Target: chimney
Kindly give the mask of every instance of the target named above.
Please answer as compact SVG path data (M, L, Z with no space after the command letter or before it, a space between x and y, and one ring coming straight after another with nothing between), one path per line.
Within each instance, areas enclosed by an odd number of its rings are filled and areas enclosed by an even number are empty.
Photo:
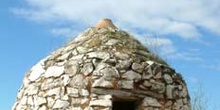
M110 28L116 29L117 28L112 22L110 19L101 19L103 20L99 20L97 24L96 23L95 28L99 28L108 27L112 27Z

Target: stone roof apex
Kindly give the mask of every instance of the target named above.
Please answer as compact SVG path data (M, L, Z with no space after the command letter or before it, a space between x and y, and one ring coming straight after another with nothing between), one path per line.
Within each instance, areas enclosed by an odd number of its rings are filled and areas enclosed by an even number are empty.
M115 28L113 29L117 28L112 22L112 20L110 19L104 18L106 19L103 19L99 20L95 26L95 28L99 28L108 27Z

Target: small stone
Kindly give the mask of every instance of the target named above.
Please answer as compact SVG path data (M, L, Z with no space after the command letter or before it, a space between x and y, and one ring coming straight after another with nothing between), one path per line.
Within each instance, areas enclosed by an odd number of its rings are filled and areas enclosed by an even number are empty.
M86 76L87 76L91 73L93 72L94 68L92 63L88 63L84 64L84 65L82 69L82 73Z
M27 101L27 96L26 96L22 97L22 99L20 101L20 102L22 105L26 105Z
M152 71L151 67L147 67L145 71L143 72L142 77L144 79L151 79L149 78L153 77Z
M80 54L75 56L74 56L70 59L71 63L73 61L74 62L78 62L76 63L81 64L83 61L82 60L85 55L84 54Z
M115 39L111 39L109 40L104 44L107 45L114 45L120 41Z
M189 102L187 98L184 98L183 101L184 104L187 104Z
M171 84L173 81L173 80L169 74L165 74L164 76L163 74L164 80L165 80L167 84Z
M47 102L45 98L43 97L34 96L34 105L39 106L43 104L47 104L45 103Z
M166 95L167 99L173 99L173 92L174 86L172 85L167 85L166 90Z
M64 101L59 99L57 100L56 100L53 106L53 109L59 109L63 108L64 109L68 107L69 106L69 102L68 101Z
M140 80L141 79L141 75L131 70L129 71L128 71L122 75L122 78L124 78L128 80Z
M67 94L63 96L62 96L61 100L67 100L65 101L69 100L69 98Z
M151 61L146 61L149 65L153 65L155 62Z
M144 69L144 68L141 64L135 63L132 64L132 69L137 72L140 73L142 73Z
M39 89L38 85L36 84L30 84L24 93L25 94L30 95L34 95L38 93Z
M27 102L27 104L31 105L35 105L34 104L32 96L29 96Z
M130 58L128 54L123 53L119 52L115 52L115 56L118 58L123 60L128 59Z
M67 75L72 76L73 76L79 72L79 66L77 62L75 61L69 61L71 62L67 62L67 64L65 66L65 70L64 70Z
M24 77L23 82L23 86L27 86L32 82L26 77ZM28 72L28 74L29 74L29 73Z
M89 96L89 91L85 89L83 89L79 92L81 96Z
M69 51L68 53L66 53L57 58L58 61L63 61L67 59L69 57L70 53Z
M71 101L71 105L74 106L79 106L81 104L82 100L82 98L72 98Z
M147 98L144 98L143 102L143 106L149 107L147 106L156 107L161 107L161 105L156 99L149 97L145 97Z
M183 110L181 108L183 105L182 99L178 99L173 105L173 110Z
M63 66L61 67L56 66L52 66L50 67L49 67L46 71L44 75L44 77L48 78L51 77L57 77L64 73L64 67Z
M100 69L101 74L105 75L103 77L107 80L112 80L114 78L119 78L119 74L117 70L114 68L105 68L101 70Z
M133 81L119 81L118 86L123 89L133 89L133 85L134 87Z
M79 47L78 45L77 50L79 54L85 53L89 50L87 48L80 46Z
M171 102L173 101L167 101L164 106L165 106L165 108L171 107L173 103Z
M61 78L63 82L64 87L65 86L69 84L70 80L69 76L67 75L62 75Z
M113 88L114 87L112 82L111 81L107 81L103 78L102 78L95 80L95 81L92 85L92 87L100 87L109 88Z
M31 70L30 76L28 78L30 81L34 81L38 79L45 71L43 66L40 64L42 63L38 63L38 64L34 66Z
M110 67L110 65L106 63L100 62L96 67L96 71L99 71L105 68Z
M45 93L45 96L52 96L53 95L58 96L60 93L60 87L56 87L58 88L54 88L49 90Z
M117 63L116 68L120 69L118 70L124 69L128 69L131 65L131 60L119 60L119 63Z
M53 98L49 97L47 97L47 105L49 108L53 108L52 107L55 102L55 100Z
M26 91L22 88L20 88L19 92L18 90L17 98L20 99L22 98L24 93L28 94L27 93L29 92L26 92L27 90Z
M74 56L78 55L78 53L76 49L75 49L73 50L72 50L71 54Z
M151 85L151 89L158 92L159 93L164 93L166 88L165 89L165 84L160 82L158 82L154 80L149 80L154 82L151 82L152 86Z
M87 84L88 84L88 80L86 80L82 74L78 74L74 76L70 82L69 85L72 87L81 89L82 88L86 88Z
M98 100L90 101L90 104L88 105L93 106L99 106L108 107L112 106L112 102L113 101L104 99L100 99Z
M145 87L151 87L152 85L150 81L146 80L145 80L143 84Z
M25 105L19 104L15 107L16 109L17 110L27 110L27 106Z
M51 89L55 87L63 85L62 84L61 79L60 78L56 79L52 78L50 78L46 79L42 84L41 82L41 86L40 84L41 88L40 86L41 90L46 90Z
M106 52L90 52L89 54L88 52L88 57L91 58L97 58L101 59L106 60L110 58L110 54Z
M187 97L188 92L186 86L183 86L183 88L179 95L183 97Z
M67 87L67 94L70 96L75 97L79 97L79 93L78 89L74 88Z

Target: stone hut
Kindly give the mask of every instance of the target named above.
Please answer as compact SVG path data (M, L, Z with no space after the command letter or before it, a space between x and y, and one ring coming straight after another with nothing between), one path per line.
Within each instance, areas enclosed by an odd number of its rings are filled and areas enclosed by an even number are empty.
M153 54L145 47L128 33L119 29L108 19L105 19L98 22L96 26L86 30L66 45L55 51L31 68L24 77L22 86L18 93L17 98L12 110L191 110L189 94L185 83L181 75L177 73L164 61L157 56Z

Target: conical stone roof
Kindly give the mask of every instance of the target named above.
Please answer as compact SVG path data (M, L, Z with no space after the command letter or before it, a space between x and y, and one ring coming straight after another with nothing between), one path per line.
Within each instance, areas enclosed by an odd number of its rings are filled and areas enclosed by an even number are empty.
M66 45L55 51L35 65L31 69L25 76L20 90L17 96L17 99L12 109L13 110L110 110L114 109L114 101L133 101L136 103L135 109L140 110L190 110L190 101L186 85L180 74L176 73L175 70L168 66L165 62L155 55L148 51L148 49L135 39L128 33L119 29L108 19L105 19L98 22L96 26L86 30Z

